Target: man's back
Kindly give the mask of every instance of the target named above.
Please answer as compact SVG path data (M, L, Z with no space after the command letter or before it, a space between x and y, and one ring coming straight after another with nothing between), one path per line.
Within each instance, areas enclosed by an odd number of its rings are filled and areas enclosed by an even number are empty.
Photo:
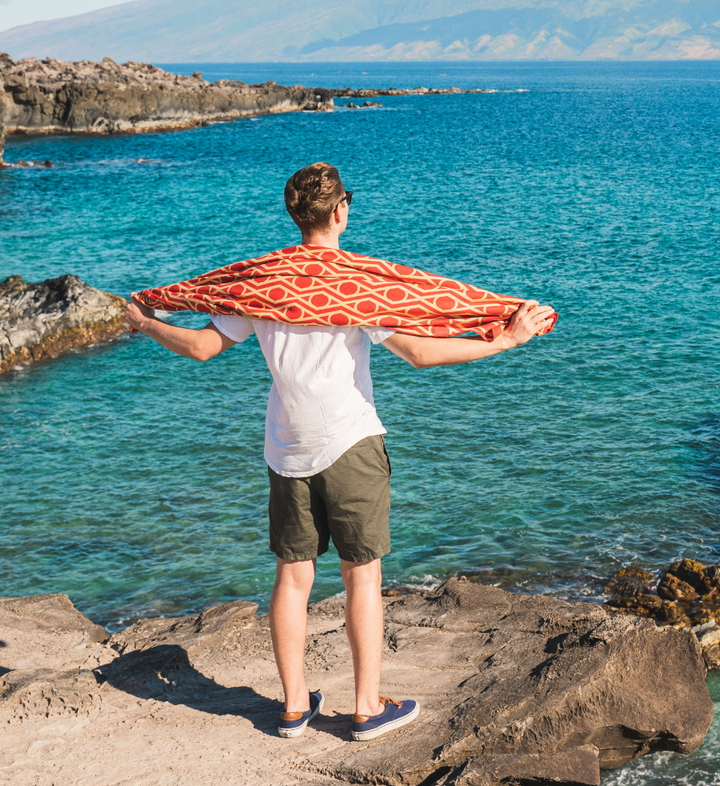
M393 335L393 330L379 328L294 326L276 322L217 315L211 318L217 329L234 341L241 342L255 332L274 380L269 396L266 424L265 460L277 474L289 477L304 477L316 474L330 466L348 449L365 437L387 433L375 412L369 364L371 342L378 343Z

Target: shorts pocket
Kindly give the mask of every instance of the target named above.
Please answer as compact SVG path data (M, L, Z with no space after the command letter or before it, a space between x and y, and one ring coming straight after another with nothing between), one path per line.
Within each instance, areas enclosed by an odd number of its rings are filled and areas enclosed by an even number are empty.
M387 461L388 471L390 478L392 474L392 467L391 463L385 442L384 436L381 435L382 448Z

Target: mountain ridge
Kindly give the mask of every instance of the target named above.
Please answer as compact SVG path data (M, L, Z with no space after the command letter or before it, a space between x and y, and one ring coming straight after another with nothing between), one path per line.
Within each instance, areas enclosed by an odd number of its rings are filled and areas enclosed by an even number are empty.
M671 59L720 59L720 8L715 0L472 0L340 0L328 6L303 5L287 0L269 0L261 6L249 0L206 0L200 8L194 0L137 0L73 17L23 26L0 33L0 48L17 58L34 56L73 59L153 60L159 62L372 61L382 60Z

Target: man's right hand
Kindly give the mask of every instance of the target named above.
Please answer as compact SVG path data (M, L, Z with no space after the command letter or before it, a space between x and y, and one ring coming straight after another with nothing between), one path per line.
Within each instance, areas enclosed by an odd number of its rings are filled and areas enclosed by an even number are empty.
M523 302L513 315L509 325L504 334L516 346L526 343L543 328L551 324L554 310L551 306L539 306L538 301L528 300Z
M150 308L137 299L136 293L134 291L131 295L131 300L126 309L125 320L133 331L143 331L144 327L148 321L154 319L154 309Z

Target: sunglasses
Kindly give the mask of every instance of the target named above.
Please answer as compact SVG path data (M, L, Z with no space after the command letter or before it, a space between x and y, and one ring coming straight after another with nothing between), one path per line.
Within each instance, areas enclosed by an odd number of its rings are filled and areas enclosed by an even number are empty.
M343 201L347 201L348 208L350 206L352 201L353 191L346 191L342 200L340 200L340 201L336 207L340 207L339 206Z

